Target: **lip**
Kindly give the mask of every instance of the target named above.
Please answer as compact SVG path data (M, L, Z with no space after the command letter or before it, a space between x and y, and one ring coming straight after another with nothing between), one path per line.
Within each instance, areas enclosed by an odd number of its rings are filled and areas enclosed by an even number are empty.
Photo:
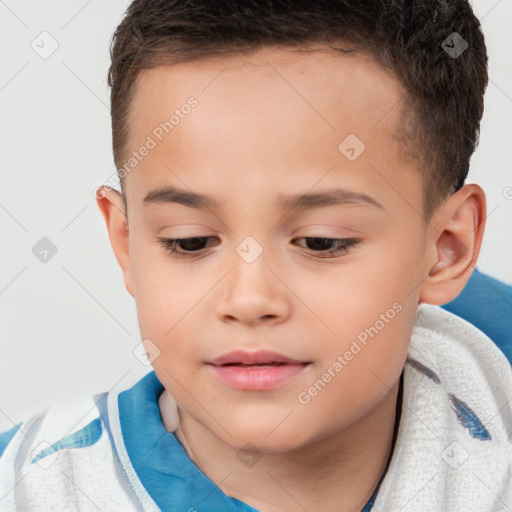
M213 360L210 364L217 366L228 364L233 364L238 363L247 365L258 364L282 363L295 364L302 364L308 362L294 359L273 351L266 350L262 350L255 352L248 352L239 350L227 353Z
M275 388L303 372L310 362L297 360L272 351L262 351L254 352L234 351L221 356L215 359L209 364L214 374L220 381L237 390L256 391L267 391Z

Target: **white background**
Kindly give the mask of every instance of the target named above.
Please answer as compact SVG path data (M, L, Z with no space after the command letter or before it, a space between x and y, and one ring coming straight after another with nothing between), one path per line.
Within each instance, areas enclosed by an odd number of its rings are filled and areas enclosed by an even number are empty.
M115 385L128 387L149 371L132 353L140 341L134 301L125 289L121 273L110 246L106 229L92 192L116 171L112 158L108 90L106 80L109 63L108 41L128 5L128 0L6 0L0 1L0 270L0 430L6 430L58 400L107 391ZM512 22L512 0L483 0L474 2L474 10L482 23L490 59L489 68L490 77L481 129L480 143L472 159L468 182L478 183L486 192L488 200L488 219L479 265L482 271L512 284L512 202L504 192L512 183L512 44L510 27ZM57 247L58 253L47 263L38 261L31 249L42 237L48 237ZM33 41L41 46L42 31L47 31L58 44L57 50L45 60L31 46ZM47 51L51 48L51 38L43 43Z

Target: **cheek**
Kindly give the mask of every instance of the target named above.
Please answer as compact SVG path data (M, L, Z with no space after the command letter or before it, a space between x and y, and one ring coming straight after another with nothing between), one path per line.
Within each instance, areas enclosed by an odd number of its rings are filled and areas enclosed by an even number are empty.
M193 275L180 269L180 266L173 262L157 242L151 242L145 238L138 241L134 241L131 252L132 270L135 294L135 298L140 327L143 334L155 336L162 339L173 333L168 330L179 324L181 318L184 318L187 312L204 292L197 280L190 282Z
M318 315L322 323L318 322L318 338L322 340L322 345L316 352L321 358L315 376L307 386L314 386L315 379L325 377L329 382L324 389L321 381L317 387L322 390L311 402L315 414L323 415L323 408L337 407L347 410L353 410L355 416L362 414L379 402L399 377L404 365L417 312L417 297L411 292L419 278L415 262L416 255L409 248L406 261L394 257L395 244L390 243L380 247L357 263L338 267L337 275L323 276L316 280L315 286L320 292L304 295L305 301ZM337 377L330 377L333 372Z
M364 341L365 331L376 324L377 330L383 333L378 339L391 335L403 338L414 322L417 305L417 297L414 292L421 280L421 276L418 267L418 251L409 246L406 251L400 249L400 240L386 239L348 257L339 264L327 265L320 269L314 267L305 271L283 273L287 280L292 283L294 292L308 307L310 311L305 313L316 324L318 336L324 339L331 348L337 348L360 334Z
M351 325L355 336L339 337L337 346L330 346L329 355L325 354L321 367L302 389L301 402L304 414L316 418L316 423L336 430L358 420L379 404L389 392L401 374L407 353L417 308L415 304L408 303L398 312L391 319L392 313L387 317L388 323L383 320L373 320L359 326ZM336 415L340 418L337 422L332 419Z
M336 326L339 334L335 343L331 345L332 354L331 358L341 356L344 376L352 382L356 382L358 386L375 385L379 378L391 385L402 369L409 345L410 339L416 316L417 306L412 301L391 303L386 300L379 304L367 305L366 310L362 304L360 311L354 310L353 314L344 315L345 321Z
M141 251L136 259L137 263L134 273L136 307L141 338L148 339L156 346L155 353L159 355L152 361L152 365L158 376L171 386L167 389L179 391L179 386L174 380L189 384L195 372L201 365L201 355L204 351L204 345L213 336L203 321L207 314L204 310L204 299L215 282L216 276L211 276L207 279L198 279L195 273L180 271L178 264L170 264L166 255Z

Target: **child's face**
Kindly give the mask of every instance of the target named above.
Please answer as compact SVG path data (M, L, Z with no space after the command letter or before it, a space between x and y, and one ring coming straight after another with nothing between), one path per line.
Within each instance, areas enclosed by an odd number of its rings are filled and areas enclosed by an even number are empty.
M140 75L132 110L130 152L137 150L140 160L126 177L129 229L130 268L125 276L128 289L135 297L141 334L151 355L161 351L153 363L156 374L186 415L228 444L237 448L251 442L263 451L287 451L327 437L362 419L392 395L403 367L421 293L421 283L432 261L431 228L422 225L422 181L414 163L402 160L398 144L393 138L403 92L398 82L369 58L351 54L265 49L249 57L226 57L147 70ZM268 350L307 364L287 367L288 377L272 384L278 369L220 369L208 363L232 351L254 352ZM174 202L144 202L144 197L163 186L216 198L217 206L192 207ZM281 207L281 196L328 193L336 188L365 197L329 203L311 201L308 208ZM176 251L197 251L191 259L169 254L157 238L209 237L176 246ZM355 239L357 244L345 251L326 239ZM262 377L262 389L256 389L257 374ZM253 382L242 389L245 374ZM174 114L172 125L162 126Z

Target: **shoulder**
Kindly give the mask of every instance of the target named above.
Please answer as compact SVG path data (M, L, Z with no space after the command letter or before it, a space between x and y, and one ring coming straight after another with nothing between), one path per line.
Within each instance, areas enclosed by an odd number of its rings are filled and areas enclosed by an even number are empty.
M506 356L486 334L468 321L437 306L421 304L418 309L418 313L412 336L407 359L407 367L426 376L430 382L434 382L438 387L439 392L443 391L455 404L463 404L476 411L481 418L494 418L488 430L493 430L493 438L502 440L509 446L512 439L512 424L509 420L512 416L512 367Z
M59 452L62 448L83 447L93 444L101 438L102 428L99 410L95 402L96 397L82 397L55 402L48 408L19 423L9 430L0 433L0 454L3 461L16 455L16 462L32 464ZM20 460L20 453L23 453L23 461Z
M452 301L440 307L468 321L488 336L503 353L512 364L512 285L486 274L475 268L463 291Z
M512 376L512 367L507 357L492 339L469 319L451 312L442 307L422 303L419 307L411 341L411 350L420 353L424 357L433 357L438 365L443 365L450 356L462 371L462 359L467 363L470 358L473 362L473 369L470 365L464 366L465 370L475 370L475 365L486 367L486 373L490 373L491 368L499 368L507 377ZM512 385L512 381L507 380L507 384Z
M106 405L108 393L104 392L91 396L82 396L57 402L47 409L19 423L8 431L0 433L0 494L3 498L2 503L9 510L66 510L66 503L76 506L82 504L88 510L91 506L91 498L125 493L118 483L119 468L111 436ZM124 505L129 504L125 496Z

